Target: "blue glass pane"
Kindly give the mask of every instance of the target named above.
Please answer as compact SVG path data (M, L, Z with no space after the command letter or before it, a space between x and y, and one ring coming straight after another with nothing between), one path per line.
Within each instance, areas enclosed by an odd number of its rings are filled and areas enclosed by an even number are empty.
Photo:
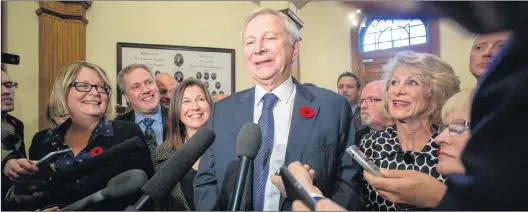
M403 40L399 40L393 41L393 47L398 47L409 46L409 39L405 39Z
M379 43L378 45L378 49L388 49L392 48L392 42L382 42L384 43Z
M375 33L370 33L372 34L365 34L363 42L364 45L368 44L372 44L376 43L376 37Z
M409 34L407 30L403 28L396 28L398 29L394 29L392 33L393 34L392 39L392 40L396 40L407 39L409 38Z
M421 20L417 19L410 20L410 24L409 22L410 26L424 25L423 24L423 22Z
M411 45L420 44L426 43L426 37L418 37L414 38L411 38L411 42L410 40Z
M391 36L391 32L389 29L388 31L382 32L380 36L379 37L378 42L387 42L392 40Z
M371 45L367 45L363 46L363 51L365 52L377 50L376 49L374 44Z
M410 27L411 38L412 37L416 37L425 36L426 34L426 30L424 25L422 25L418 26Z

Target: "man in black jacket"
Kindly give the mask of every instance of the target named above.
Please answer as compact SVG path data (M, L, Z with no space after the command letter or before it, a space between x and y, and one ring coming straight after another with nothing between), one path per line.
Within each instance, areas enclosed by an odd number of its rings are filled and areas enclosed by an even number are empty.
M26 154L24 142L24 126L23 122L7 113L15 109L14 97L15 95L15 90L18 84L12 81L5 71L1 70L1 144L2 150L1 148L2 182L2 197L4 197L13 183L8 177L9 170L5 169L6 165L9 160L14 160L22 158L26 158Z

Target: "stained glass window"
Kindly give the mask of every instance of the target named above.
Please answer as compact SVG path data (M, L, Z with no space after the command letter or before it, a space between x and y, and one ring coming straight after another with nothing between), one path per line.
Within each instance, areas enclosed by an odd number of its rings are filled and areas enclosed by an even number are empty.
M405 20L399 19L386 19L384 20L373 20L367 27L362 30L361 45L362 52L366 52L378 50L388 49L426 43L428 38L426 27L422 20L416 19L409 19Z

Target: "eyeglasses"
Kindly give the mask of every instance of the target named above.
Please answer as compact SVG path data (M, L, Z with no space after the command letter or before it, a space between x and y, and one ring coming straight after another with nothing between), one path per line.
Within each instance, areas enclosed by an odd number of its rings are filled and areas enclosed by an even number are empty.
M18 83L17 82L13 82L7 81L9 82L2 82L1 85L6 87L8 89L16 88L18 87Z
M75 87L76 90L80 92L89 92L91 91L93 87L95 87L97 92L100 93L102 93L109 94L111 87L105 84L103 84L93 85L88 83L82 82L73 82L70 87Z
M470 126L470 122L465 122L467 121L460 119L456 119L458 120L454 120L452 123L448 124L444 124L440 125L440 129L442 130L447 128L450 135L453 136L461 134L467 130L468 130Z
M382 101L382 99L373 97L371 97L364 99L360 99L359 101L360 105L364 102L365 102L367 106L372 105L372 104L377 102Z

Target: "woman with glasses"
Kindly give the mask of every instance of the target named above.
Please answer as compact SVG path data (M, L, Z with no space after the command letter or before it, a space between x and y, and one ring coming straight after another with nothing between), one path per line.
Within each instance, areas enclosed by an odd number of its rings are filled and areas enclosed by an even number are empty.
M460 158L463 150L470 137L469 127L470 125L470 111L471 99L473 94L473 90L463 90L452 97L447 101L442 109L442 118L444 123L443 130L435 139L435 142L440 145L438 156L439 161L437 167L438 172L445 175L453 173L464 173L465 169Z
M446 188L442 184L446 178L436 171L438 160L436 153L439 146L434 141L435 137L439 134L441 121L440 113L443 105L447 99L459 91L460 82L450 65L434 55L409 51L403 51L396 54L383 68L385 85L383 91L383 109L395 120L395 124L380 131L370 133L364 136L359 143L360 150L368 157L372 159L377 166L383 169L382 173L385 177L376 177L367 172L363 172L366 181L364 190L365 206L367 210L421 210L433 207L442 196ZM422 199L418 197L431 194L428 199Z
M138 125L134 123L118 121L111 121L114 111L114 98L106 72L97 65L85 62L75 62L66 65L61 69L52 89L49 106L52 110L58 111L62 114L69 114L70 118L55 128L49 130L42 140L34 140L29 151L30 166L11 176L16 179L21 175L40 176L39 179L48 179L51 172L60 172L94 157L132 137L140 137L144 142L144 136ZM14 189L18 186L23 192L19 193L13 192L8 193L8 200L20 203L21 208L27 209L48 208L55 206L61 207L72 203L106 187L110 179L127 170L138 169L145 171L148 177L153 175L153 168L149 150L145 143L144 148L124 158L109 162L98 170L94 171L71 182L63 182L59 184L49 185L45 180L41 180L35 183L17 184ZM135 203L140 195L133 195L126 197L103 201L89 206L83 210L124 210L127 206ZM70 149L72 150L52 160L50 165L35 166L34 161L42 158L52 151Z

